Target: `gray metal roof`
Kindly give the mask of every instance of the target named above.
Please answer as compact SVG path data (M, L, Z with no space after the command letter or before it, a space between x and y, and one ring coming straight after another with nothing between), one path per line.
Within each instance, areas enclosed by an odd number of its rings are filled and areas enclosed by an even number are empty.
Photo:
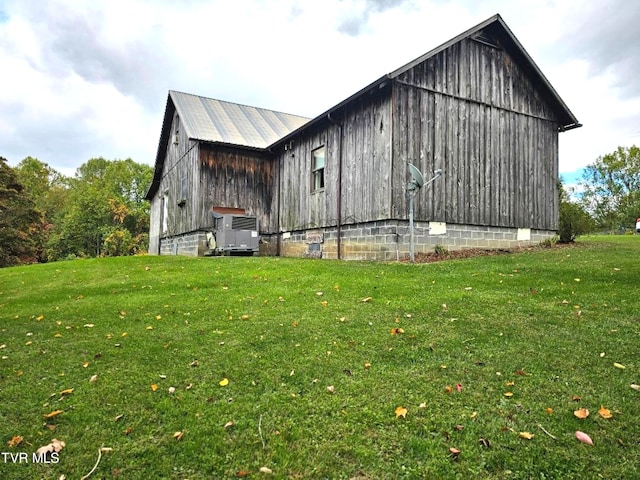
M257 148L265 148L308 122L308 118L255 107L237 104L170 90L169 94L189 138L198 140Z

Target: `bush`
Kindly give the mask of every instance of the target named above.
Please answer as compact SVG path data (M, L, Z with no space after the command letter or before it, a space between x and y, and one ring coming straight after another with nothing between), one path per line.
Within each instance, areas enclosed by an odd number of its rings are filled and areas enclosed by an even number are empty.
M580 205L574 203L569 201L561 201L559 209L559 227L558 234L560 243L573 243L578 236L591 232L595 229L595 223Z

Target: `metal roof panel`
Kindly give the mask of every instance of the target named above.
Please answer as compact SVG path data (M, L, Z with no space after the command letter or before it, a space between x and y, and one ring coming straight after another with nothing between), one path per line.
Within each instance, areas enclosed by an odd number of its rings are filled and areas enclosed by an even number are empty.
M308 118L240 104L173 91L170 91L170 96L181 119L188 137L204 141L257 148L265 148L287 134L308 122Z

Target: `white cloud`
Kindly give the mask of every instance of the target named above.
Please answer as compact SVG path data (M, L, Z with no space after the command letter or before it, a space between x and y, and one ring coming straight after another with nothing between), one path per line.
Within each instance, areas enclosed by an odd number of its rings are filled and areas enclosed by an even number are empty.
M0 153L14 164L30 154L68 173L92 157L127 158L152 164L155 157L167 92L171 89L313 117L336 104L368 84L499 11L506 22L584 126L560 135L560 172L573 172L621 145L629 145L640 140L640 95L636 78L635 44L617 50L615 61L608 61L602 44L613 50L619 42L635 38L633 32L619 36L616 27L639 21L638 8L628 8L625 15L609 15L602 28L580 31L592 25L620 0L592 2L586 10L578 0L491 0L479 3L473 0L327 0L322 2L245 0L241 2L191 0L182 2L141 0L53 0L45 3L5 0L0 17L0 62L4 71L0 96Z

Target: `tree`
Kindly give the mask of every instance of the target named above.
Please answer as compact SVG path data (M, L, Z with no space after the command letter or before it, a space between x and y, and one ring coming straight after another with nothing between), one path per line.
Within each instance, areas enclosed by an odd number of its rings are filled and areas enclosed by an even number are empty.
M15 168L19 181L24 187L25 193L30 196L42 217L42 222L35 237L38 261L45 262L56 255L50 250L49 245L50 236L61 216L66 203L69 191L67 178L44 162L32 157L26 157Z
M634 224L636 218L640 216L640 149L636 145L627 148L619 147L615 152L599 157L593 164L586 166L581 183L584 190L582 194L582 202L586 210L593 216L600 227L609 229L614 231Z
M0 267L35 261L36 253L36 243L33 235L38 231L38 227L41 222L41 216L37 210L33 201L25 192L14 169L9 166L5 158L0 157Z
M55 231L53 242L59 257L76 256L123 255L145 251L148 245L149 205L144 198L147 187L151 181L153 170L150 166L139 164L130 159L113 161L102 158L94 158L79 167L74 178L69 180L70 191L63 217Z

